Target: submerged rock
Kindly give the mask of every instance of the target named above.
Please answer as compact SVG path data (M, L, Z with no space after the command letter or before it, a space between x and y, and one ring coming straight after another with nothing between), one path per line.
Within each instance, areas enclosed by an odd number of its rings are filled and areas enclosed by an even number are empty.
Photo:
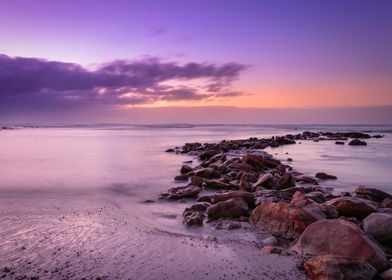
M355 140L351 140L348 145L355 146L365 146L368 144L364 141L362 141L358 139L353 139Z
M321 220L311 224L307 227L293 246L293 250L302 255L332 255L357 258L368 262L379 271L384 271L387 267L387 259L384 253L376 244L363 234L359 227L352 223L342 219L334 219L330 220Z
M201 188L196 186L193 186L189 185L191 186L176 187L168 189L166 192L161 193L161 196L159 197L170 199L171 199L192 198L197 196L201 191Z
M315 177L320 179L323 180L327 180L331 179L333 180L337 179L337 177L333 175L329 175L329 174L323 172L319 172L315 174Z
M372 279L377 273L376 269L366 261L360 259L347 257L328 255L323 255L321 256L313 257L305 262L304 266L306 271L311 279L318 280L367 280Z

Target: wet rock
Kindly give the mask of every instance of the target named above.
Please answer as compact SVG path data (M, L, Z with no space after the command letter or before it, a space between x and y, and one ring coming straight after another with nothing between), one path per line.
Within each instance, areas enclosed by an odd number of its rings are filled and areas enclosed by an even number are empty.
M332 255L357 258L368 262L379 271L384 271L387 267L387 260L384 253L375 243L365 236L358 226L348 221L341 219L335 219L331 220L320 220L311 224L307 227L293 246L293 250L302 255Z
M225 201L229 199L236 198L238 197L244 199L247 203L249 207L254 207L255 205L255 198L254 194L244 191L232 191L230 192L223 193L219 194L216 194L211 197L211 203L214 204L218 203L219 202Z
M383 191L374 188L370 188L361 186L355 190L355 192L358 195L364 195L372 197L375 201L381 201L387 198L392 199L392 195L389 194Z
M188 176L186 174L182 174L177 176L174 178L176 181L188 181Z
M383 244L388 244L392 243L392 215L385 213L373 213L366 217L363 222L363 227L364 231L367 235L371 236L378 241Z
M310 184L317 185L319 184L317 180L309 176L304 175L300 175L300 176L295 177L296 181L301 182L306 184Z
M199 202L197 203L192 205L192 206L188 208L187 207L185 211L192 211L205 212L206 210L210 205L210 203L206 202Z
M322 180L326 180L333 179L333 180L337 179L337 177L332 175L330 175L326 173L322 172L317 172L319 173L316 173L315 177L320 179Z
M176 152L175 151L174 149L170 148L166 150L165 151L165 152L172 153Z
M338 145L343 145L346 143L342 141L336 141L335 144Z
M292 162L294 160L291 158L287 158L288 163L289 162Z
M372 138L376 138L377 139L385 137L383 136L385 135L376 134L378 135L373 135Z
M276 246L278 243L278 241L276 237L272 236L272 237L267 238L263 240L262 239L262 244L265 246Z
M251 222L258 228L268 231L276 236L288 239L295 239L304 231L306 227L320 219L324 218L311 211L308 209L295 206L288 203L280 202L267 202L256 207L251 216Z
M381 202L381 207L384 208L392 208L392 199L386 198Z
M207 179L205 179L201 177L195 176L191 176L190 179L190 185L201 187L206 180Z
M200 192L201 190L202 189L196 186L184 186L182 187L176 187L168 189L167 192L162 193L161 196L162 198L173 199L191 198L196 197Z
M302 207L310 204L313 203L310 199L305 196L302 192L298 191L296 192L295 192L291 200L291 204L300 207Z
M194 175L198 177L204 178L207 179L218 178L221 176L212 168L204 168L196 170Z
M392 268L390 269L389 269L380 274L381 279L386 280L392 280Z
M237 197L224 201L219 202L215 204L214 204L207 208L207 214L210 220L212 220L222 218L237 218L243 216L248 216L249 214L249 210L248 205L245 200L239 197Z
M196 201L199 202L206 202L211 203L211 197L206 195L205 196L201 196L197 197Z
M364 141L362 141L358 139L353 139L355 140L351 140L348 145L353 146L365 146L368 144Z
M262 165L264 161L264 157L262 155L254 154L248 154L246 155L245 155L242 162L249 165L256 166L260 166Z
M203 224L204 214L200 212L196 211L185 211L183 215L183 223L188 226L202 226Z
M267 174L260 175L260 176L256 183L253 184L253 188L256 188L260 186L267 188L272 188L276 183L274 176L270 173L265 173Z
M323 192L319 191L312 191L314 192L307 193L305 196L314 202L319 203L323 203L327 200L326 199Z
M232 188L233 187L229 184L224 183L222 182L210 180L205 180L204 183L205 183L205 187L207 188L219 190L227 190Z
M318 280L333 280L337 279L348 280L368 280L373 278L377 273L376 269L366 261L359 259L339 256L327 255L322 255L310 259L305 262L304 267L311 279Z
M188 165L182 165L181 170L180 168L180 173L182 174L186 174L193 171L193 168Z
M353 197L339 197L326 202L327 205L334 205L340 216L351 217L355 217L359 219L363 219L370 214L377 211L377 208L372 205L365 200L359 198Z
M200 154L199 156L200 160L207 160L220 153L218 152L220 151L216 150L210 149L212 150L207 150Z
M216 223L214 227L219 230L230 230L237 229L241 228L241 223L237 222L230 221L224 220L225 221L221 221L217 223Z
M261 250L262 253L267 254L274 254L283 255L287 256L291 254L285 249L281 247L273 246L264 246Z
M263 164L267 167L272 168L276 168L281 165L281 162L280 161L273 158L270 158L266 157L265 159L264 157L264 161Z
M275 188L280 189L285 189L290 188L295 186L295 179L293 175L291 173L287 172L279 179L277 186L276 184Z

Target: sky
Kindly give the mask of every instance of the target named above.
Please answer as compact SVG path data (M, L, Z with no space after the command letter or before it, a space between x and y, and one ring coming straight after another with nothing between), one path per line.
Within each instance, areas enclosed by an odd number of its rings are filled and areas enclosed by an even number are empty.
M245 123L249 122L288 123L317 122L321 123L360 122L392 123L392 1L388 0L300 0L296 1L284 0L224 0L145 0L141 1L121 0L102 1L98 0L1 0L0 7L0 122L39 122L52 123L75 122L79 123L100 122L148 123L177 122Z

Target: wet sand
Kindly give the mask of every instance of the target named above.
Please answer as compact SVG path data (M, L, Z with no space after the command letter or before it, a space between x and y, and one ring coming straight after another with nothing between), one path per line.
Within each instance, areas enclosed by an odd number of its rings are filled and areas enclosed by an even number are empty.
M202 229L185 229L181 223L181 209L177 213L163 210L171 206L164 202L144 203L132 203L120 196L108 198L105 194L95 195L82 194L78 196L46 196L37 192L21 198L15 193L2 194L0 201L0 277L7 279L142 279L307 279L299 268L298 259L294 257L262 254L258 248L258 242L267 235L253 233L246 228L233 231L216 230L208 225ZM151 217L143 217L138 214L144 207ZM184 208L183 203L177 207ZM157 211L151 209L155 207Z

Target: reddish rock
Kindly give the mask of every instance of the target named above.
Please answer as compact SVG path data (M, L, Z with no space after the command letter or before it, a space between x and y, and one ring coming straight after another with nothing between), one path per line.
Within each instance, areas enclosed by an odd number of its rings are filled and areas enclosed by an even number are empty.
M364 195L372 197L373 199L377 201L381 201L387 198L392 199L392 195L389 194L383 191L373 188L369 188L361 186L355 190L355 193L358 195Z
M288 239L295 239L304 231L306 227L324 217L319 215L312 209L305 208L294 206L289 203L279 202L266 202L256 207L251 216L251 222L257 227L270 232L274 235Z
M201 169L195 170L195 176L208 179L215 178L219 178L219 174L217 174L213 168L203 168Z
M248 205L245 200L239 197L237 197L224 201L219 202L215 204L214 204L207 208L207 213L208 217L212 220L222 218L238 218L242 216L248 216L249 214L249 210Z
M275 187L275 188L280 189L285 189L290 188L295 186L295 179L293 175L291 173L287 172L279 179L277 186L276 184Z
M185 186L183 187L176 187L168 189L166 192L161 193L161 197L163 198L172 199L191 198L196 197L200 192L201 190L202 189L196 186Z
M262 155L254 154L248 154L246 155L245 155L242 161L243 163L248 164L254 166L261 166L263 164L264 158Z
M318 280L367 280L372 279L377 273L376 269L366 261L359 259L339 256L327 255L322 255L310 259L305 262L304 266L306 271L311 279Z
M187 165L182 165L181 170L180 168L180 173L182 174L186 174L193 171L193 168Z
M326 202L327 205L334 205L340 216L351 217L355 217L359 219L363 219L370 214L377 211L377 208L376 208L365 200L359 198L353 197L339 197Z
M295 192L291 200L291 204L297 206L302 207L313 203L314 202L310 201L302 192L298 191L296 192Z
M392 215L385 213L373 213L364 219L363 223L363 227L364 231L367 235L371 236L378 241L383 244L392 244Z
M326 180L333 179L333 180L337 179L337 177L332 175L330 175L326 173L322 172L317 172L319 173L316 173L315 177L320 179L322 180Z
M247 203L249 207L254 207L255 203L255 197L253 193L251 193L244 191L232 191L230 192L223 193L219 194L216 194L211 197L211 203L214 204L218 203L219 202L226 201L226 200L238 197L244 199Z
M379 271L384 271L387 267L387 260L384 253L375 243L365 236L358 226L348 221L341 219L336 219L328 220L324 219L313 223L307 227L293 246L293 250L302 255L333 255L357 258L366 261L376 268Z

